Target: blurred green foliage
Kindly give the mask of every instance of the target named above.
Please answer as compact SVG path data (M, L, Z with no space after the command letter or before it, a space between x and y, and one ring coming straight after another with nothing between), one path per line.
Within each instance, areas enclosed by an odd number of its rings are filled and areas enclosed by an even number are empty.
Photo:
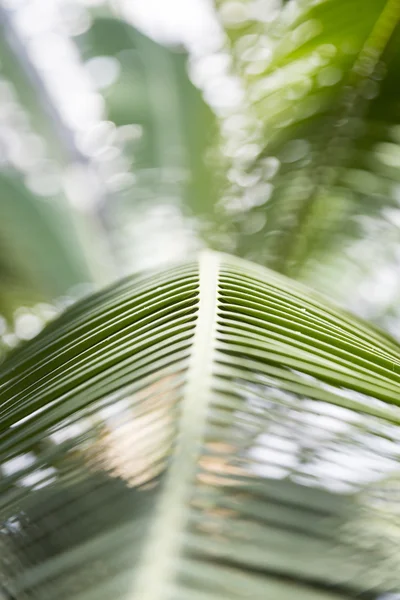
M361 291L382 273L398 268L399 138L400 105L397 90L397 75L400 64L399 2L348 0L345 11L337 0L275 2L271 3L218 0L215 5L225 31L226 42L210 56L216 60L229 56L226 72L240 82L243 99L216 115L189 78L186 50L159 45L104 5L88 11L91 24L70 39L84 65L97 58L111 59L118 73L113 83L100 87L107 127L115 142L94 137L89 151L79 143L80 135L62 125L62 115L41 81L41 72L29 58L29 47L20 39L20 52L7 34L0 43L3 81L10 83L34 130L59 168L60 192L43 201L26 182L26 173L4 172L3 196L10 195L9 185L19 192L20 202L2 202L3 296L1 312L9 318L18 305L53 299L68 292L75 283L98 281L99 248L112 255L113 268L104 271L104 280L141 266L141 250L133 251L140 228L152 247L178 243L183 229L194 247L204 244L241 255L303 280L391 329L398 290L392 282L387 303ZM77 162L95 171L101 198L85 215L65 197L64 171ZM157 241L158 229L152 232L152 213L165 206L165 239ZM178 231L172 221L181 215ZM78 194L85 201L85 185ZM122 166L116 167L107 152ZM202 57L191 59L195 67ZM88 177L86 189L94 187ZM349 284L353 300L349 303ZM113 177L117 185L107 183Z
M238 251L292 276L302 276L316 260L323 264L346 249L351 241L364 235L358 216L381 218L383 208L398 208L398 199L394 190L399 177L399 169L395 157L398 152L396 128L400 115L396 80L400 62L399 2L351 0L345 4L332 0L317 2L288 2L271 22L266 24L246 16L252 3L243 3L243 21L227 28L236 68L244 83L250 122L257 125L257 136L248 135L248 143L255 143L259 149L254 160L242 160L238 151L232 194L243 195L239 182L251 173L263 183L266 175L271 185L265 191L265 199L257 198L257 207L243 210L243 219L238 219ZM265 215L265 225L255 234L243 235L240 231L247 219L255 220L254 215ZM391 153L392 160L382 155L382 148ZM275 162L279 161L272 176L267 176ZM311 269L308 278L318 286ZM220 2L221 13L230 2ZM339 271L332 273L332 281L341 275Z
M2 63L2 76L11 86L17 102L24 111L34 132L38 134L53 162L57 165L60 191L44 199L29 188L29 174L9 166L2 177L0 210L2 214L0 232L3 255L2 285L0 293L1 313L9 320L17 306L30 305L38 301L53 301L69 292L74 285L97 280L92 268L92 255L100 247L120 247L121 226L135 219L135 215L157 203L162 196L180 208L188 219L201 215L210 218L217 200L217 174L206 165L205 153L215 141L217 132L216 118L202 98L201 92L191 83L187 73L187 54L181 49L169 49L155 42L106 10L93 10L91 29L73 39L83 62L99 56L116 59L120 73L116 82L102 92L105 103L104 115L120 135L115 152L123 150L124 160L133 172L137 185L121 191L107 192L100 204L85 214L65 197L64 173L71 163L94 169L103 191L107 188L98 175L99 167L91 155L82 154L78 136L62 122L62 115L46 90L38 67L30 60L29 51L15 49L14 39L7 45L8 36L3 36L0 52ZM115 260L117 270L112 277L127 268L131 269L140 265L124 265L124 256L117 253ZM92 184L89 176L80 193L83 198ZM91 221L101 224L93 234ZM130 239L122 240L129 252ZM95 241L93 235L107 240Z

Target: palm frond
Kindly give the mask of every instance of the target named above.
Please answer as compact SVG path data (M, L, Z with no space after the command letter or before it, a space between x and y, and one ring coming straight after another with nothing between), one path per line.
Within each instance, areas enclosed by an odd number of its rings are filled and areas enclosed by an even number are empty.
M330 261L333 249L347 247L363 233L358 217L366 215L382 218L382 209L396 208L393 186L398 181L398 167L394 157L390 167L376 153L392 151L396 157L398 149L392 138L398 119L394 82L398 68L399 28L400 6L397 0L370 2L352 0L344 5L333 0L322 0L317 2L287 2L271 24L254 20L249 16L230 30L232 52L246 92L247 114L253 124L245 140L243 131L239 143L254 145L257 158L252 162L238 150L233 166L231 194L242 196L244 214L237 235L239 252L287 274L312 278L315 261ZM258 222L265 225L246 234L246 221ZM257 183L249 184L253 176Z
M158 600L170 598L223 599L293 597L322 599L371 598L398 588L400 568L396 561L399 531L395 513L397 438L399 421L400 346L389 337L329 304L324 298L274 272L230 256L206 252L195 262L130 278L73 306L29 343L12 353L0 372L1 412L0 428L2 542L8 557L7 585L14 594L45 598L127 598Z

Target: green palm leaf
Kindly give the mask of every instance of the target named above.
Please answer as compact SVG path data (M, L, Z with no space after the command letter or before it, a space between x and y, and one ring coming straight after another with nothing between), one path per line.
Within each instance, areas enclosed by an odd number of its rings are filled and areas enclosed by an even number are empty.
M243 22L228 28L235 63L242 80L246 96L244 112L253 125L239 135L237 156L233 161L232 188L229 193L244 199L242 219L238 219L237 244L239 253L287 274L310 281L321 288L320 274L326 269L323 285L332 272L328 263L336 262L335 276L354 271L350 262L338 258L339 253L363 236L362 215L373 217L385 227L386 216L381 212L396 209L395 187L398 180L398 150L396 128L398 121L397 94L394 82L398 71L400 5L398 0L379 0L372 2L349 0L345 6L335 0L287 2L270 24L251 16L251 8L246 1L242 3ZM239 149L246 144L252 145L257 158L251 161ZM332 295L345 288L344 284L332 288ZM360 256L359 261L366 268L370 267ZM227 1L219 0L222 12ZM266 6L263 15L269 17ZM314 273L317 260L319 271ZM250 185L253 176L257 183Z
M397 552L399 531L395 506L400 386L400 347L391 338L332 306L321 297L275 273L233 257L206 252L196 262L179 265L166 271L133 277L74 306L30 342L13 353L3 365L0 379L3 542L8 560L6 583L15 594L44 598L209 599L276 598L373 598L400 585Z

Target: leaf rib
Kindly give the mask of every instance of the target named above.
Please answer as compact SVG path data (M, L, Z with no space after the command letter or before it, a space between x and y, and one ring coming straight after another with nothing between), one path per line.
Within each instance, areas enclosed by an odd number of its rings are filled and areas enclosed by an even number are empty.
M150 533L138 570L138 575L133 588L132 600L162 600L170 596L168 592L173 582L174 569L181 543L181 536L187 523L190 504L190 490L197 471L197 459L200 455L210 402L213 376L213 357L215 349L217 314L218 310L218 279L220 259L218 255L207 251L200 256L199 263L200 276L199 285L199 304L194 338L182 403L178 437L174 453L174 459L169 468Z

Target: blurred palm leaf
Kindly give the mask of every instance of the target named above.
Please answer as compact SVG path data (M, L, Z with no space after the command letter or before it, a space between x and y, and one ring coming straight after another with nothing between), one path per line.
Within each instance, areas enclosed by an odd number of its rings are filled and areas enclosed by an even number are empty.
M108 57L114 59L119 68L119 76L113 85L103 91L109 119L119 127L135 125L142 129L142 134L135 140L128 154L134 161L133 169L139 178L139 187L141 182L141 174L152 169L153 186L159 183L157 193L166 196L171 183L182 187L177 198L188 213L211 216L217 199L217 174L205 166L206 151L214 140L217 128L215 116L203 99L201 93L190 80L187 71L187 53L182 49L162 46L143 34L126 22L103 10L93 13L93 22L90 30L77 39L83 59L88 61L97 57ZM140 200L140 187L135 192L135 201Z
M399 66L400 33L399 28L400 5L397 0L369 2L354 0L344 3L333 0L287 2L270 24L266 2L259 21L250 15L251 3L242 3L242 20L227 27L236 64L245 87L248 110L258 131L247 143L258 145L257 158L253 161L242 157L240 151L233 170L233 193L244 195L244 211L249 211L238 224L244 229L238 236L239 252L291 275L300 276L310 267L312 278L313 261L330 261L364 232L358 217L364 215L382 217L382 208L397 210L395 189L399 176L396 126L399 121L399 104L395 83ZM246 219L257 223L257 215L264 226L255 234L246 232ZM252 186L241 182L256 176L261 181ZM229 3L220 1L222 14Z
M60 297L78 283L90 281L91 275L80 245L75 235L74 224L70 211L54 197L49 205L45 200L35 197L23 184L20 178L14 173L3 173L0 177L1 200L0 241L2 256L0 263L0 313L10 319L16 307L27 304L52 300Z
M4 7L0 7L0 23L1 31L0 48L1 70L0 94L2 107L1 116L0 228L0 243L3 253L0 268L0 312L10 321L16 309L39 301L53 302L79 284L102 280L98 266L93 259L93 243L96 218L88 227L84 215L73 208L63 192L63 168L74 161L83 161L83 156L75 145L73 132L69 130L45 85L9 13Z
M387 336L330 305L326 300L276 273L226 255L206 253L196 262L128 279L75 305L5 361L0 375L1 405L0 443L4 564L7 585L17 597L76 598L198 599L285 598L374 598L399 587L398 540L400 533L395 513L397 486L383 483L390 473L397 482L400 369L400 346Z

